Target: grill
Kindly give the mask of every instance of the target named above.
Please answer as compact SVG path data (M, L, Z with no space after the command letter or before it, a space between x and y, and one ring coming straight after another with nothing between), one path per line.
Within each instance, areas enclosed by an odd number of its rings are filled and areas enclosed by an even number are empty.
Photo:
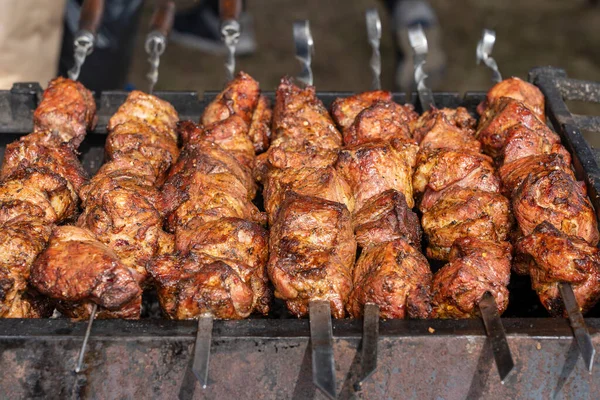
M155 297L148 295L144 301L144 316L140 321L100 320L95 322L85 358L86 369L80 375L72 372L86 327L86 322L72 322L67 319L0 320L0 391L7 398L57 397L130 398L260 398L264 397L302 399L322 396L312 383L309 321L290 318L282 304L275 304L269 317L215 322L208 389L201 389L190 369L197 324L193 321L168 321L159 316ZM360 389L365 398L517 398L528 397L545 398L559 394L577 398L598 397L600 393L600 369L597 365L592 376L586 371L567 319L550 319L531 288L529 278L512 276L510 287L510 304L502 319L516 366L503 385L498 378L491 349L481 320L400 320L380 321L378 370ZM547 113L555 129L572 155L577 177L586 183L590 198L596 210L600 210L600 170L597 157L583 137L581 130L600 133L600 118L570 114L565 101L574 100L600 103L600 84L569 79L564 71L549 67L530 70L529 80L538 85L546 97ZM0 91L0 157L6 145L32 129L32 116L41 93L40 84L16 83L10 91ZM356 394L354 386L361 362L360 352L362 320L333 320L334 350L339 397L346 398ZM96 130L86 138L80 149L84 167L93 175L102 164L107 121L127 96L126 91L96 93L98 124ZM165 92L154 93L174 105L182 119L198 120L204 108L217 93L207 91L199 101L197 92ZM486 94L472 92L462 96L456 93L433 93L438 107L466 107L471 113ZM596 347L600 346L600 305L589 313L586 322ZM344 92L320 93L319 98L328 106L336 98L350 95ZM394 101L407 102L407 95L398 92ZM417 95L410 97L417 106Z

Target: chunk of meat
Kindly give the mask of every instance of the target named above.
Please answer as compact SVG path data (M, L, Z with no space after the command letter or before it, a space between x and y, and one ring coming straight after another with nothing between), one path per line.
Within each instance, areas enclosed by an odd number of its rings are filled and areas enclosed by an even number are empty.
M355 266L353 278L354 287L351 293L347 307L349 314L357 318L362 317L365 303L376 303L380 309L380 316L385 319L428 318L431 310L430 299L432 275L426 258L414 247L403 239L397 239L393 241L368 247L363 250Z
M437 136L439 133L443 133L444 129L448 130L455 133L459 131L465 132L468 138L474 136L474 130L476 125L476 121L463 106L455 109L445 108L440 109L434 108L425 112L417 118L411 121L410 126L414 139L421 143L430 131L434 131L433 136Z
M354 122L359 113L369 107L378 102L392 102L392 96L391 92L378 90L359 93L350 97L337 98L332 104L331 109L331 113L335 121L342 131L348 130Z
M99 241L87 230L71 226L62 226L54 228L47 248L41 253L32 266L30 282L39 292L57 300L68 302L92 302L110 311L120 310L126 304L137 300L141 301L141 289L129 268L123 265L116 254L110 249ZM139 318L140 307L127 316L120 315L117 317L130 318ZM72 316L68 309L61 309L60 304L56 306L68 316ZM77 318L85 317L78 313Z
M341 175L350 185L355 196L356 202L355 210L359 210L367 203L369 199L389 189L396 189L404 195L407 203L411 209L414 205L412 179L418 148L415 144L407 143L400 143L399 141L385 142L380 141L346 148L341 151L336 166Z
M484 114L487 107L495 101L503 97L514 99L521 102L531 109L540 120L545 121L545 116L544 112L545 106L545 100L541 91L535 86L516 77L511 77L500 82L493 86L488 92L485 100L478 106L477 110L480 115Z
M254 111L259 101L260 90L258 82L254 80L251 76L243 72L239 72L234 79L228 82L224 90L220 92L217 96L206 108L201 119L201 123L206 127L235 115L239 117L248 125L250 125Z
M269 146L271 138L271 122L273 113L268 98L262 94L254 111L250 125L248 135L252 142L256 154L265 152Z
M548 128L533 130L526 127L520 124L518 124L508 129L506 136L506 144L503 151L503 163L506 164L530 156L555 153L561 154L570 165L570 153L560 144L560 139L558 135Z
M567 159L561 154L552 154L537 155L525 157L503 165L498 170L499 174L503 184L503 192L509 197L516 188L520 187L524 180L531 175L537 175L546 171L561 171L574 179L576 179L570 166L570 155Z
M76 149L81 144L88 130L92 130L96 123L96 105L91 92L80 83L63 77L58 77L51 81L42 96L42 100L36 109L33 116L35 130L49 131L59 136L61 141L71 143Z
M600 257L597 247L592 246L579 237L568 235L558 230L550 222L543 222L535 228L531 234L520 239L516 245L519 262L525 264L531 276L533 289L537 292L541 302L551 315L556 316L566 315L558 286L562 282L571 283L577 302L584 314L600 300Z
M493 295L500 315L505 311L508 305L509 297L508 286L510 277L511 261L511 246L508 242L481 239L470 237L456 239L449 254L449 262L438 271L433 278L432 318L453 319L475 318L480 316L478 305L484 294L488 292Z
M225 151L234 157L241 164L249 168L253 167L255 155L253 143L248 135L248 131L249 127L243 119L237 115L233 115L225 120L212 124L205 129L202 139L215 143Z
M416 248L420 248L422 232L418 216L408 207L404 196L401 192L391 189L371 198L368 203L361 210L354 214L353 221L355 236L358 245L363 248L388 242L398 239L403 239Z
M308 312L309 302L313 300L324 300L330 302L332 314L335 318L344 318L345 308L352 286L352 272L356 251L356 244L353 233L350 213L344 205L326 200L292 193L286 196L270 232L270 256L268 264L268 274L275 288L275 296L286 301L289 311L298 317L305 316Z

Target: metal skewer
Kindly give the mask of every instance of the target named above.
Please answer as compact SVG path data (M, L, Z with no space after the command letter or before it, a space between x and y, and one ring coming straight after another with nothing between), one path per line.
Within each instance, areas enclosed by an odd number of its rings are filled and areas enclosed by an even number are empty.
M476 53L477 66L482 62L493 71L493 75L492 80L496 83L502 81L502 77L499 71L498 66L496 62L491 56L492 51L496 40L496 35L494 31L488 29L484 29L483 32L482 37L478 43Z
M147 76L149 83L149 89L148 93L152 93L155 85L158 80L158 70L160 62L160 57L165 51L167 43L167 38L173 25L175 13L175 5L174 1L163 0L158 3L153 15L151 19L150 30L146 38L145 45L145 50L149 56L148 60L150 64L150 70Z
M431 107L435 107L435 105L432 91L425 83L426 78L428 77L424 70L428 49L427 39L421 24L410 28L408 32L409 41L414 53L414 71L415 81L417 85L417 90L423 112L428 111Z
M82 345L78 356L78 360L74 371L77 373L82 372L83 362L87 345L91 332L92 327L98 307L96 303L94 303L89 318L87 327Z
M372 88L375 90L381 90L381 80L380 82L381 70L380 43L382 31L381 21L378 12L376 8L371 8L366 11L366 21L369 44L372 46L372 55L370 65L373 76Z
M330 303L328 301L314 300L309 303L310 332L312 355L312 368L313 382L329 399L336 399L336 393L335 364L333 350L333 341L332 324Z
M214 319L211 314L205 314L198 317L198 326L194 349L192 368L192 371L200 383L203 389L207 387L212 338L213 323Z
M502 385L510 372L514 367L514 363L504 328L501 321L496 302L493 296L490 292L486 292L482 297L478 305L481 316L483 320L487 335L491 342L496 365L501 379Z
M86 57L92 53L95 45L96 34L101 21L104 9L104 0L85 0L81 7L79 25L79 29L74 38L74 66L68 72L69 78L76 81L80 75L81 69L85 61Z
M293 34L296 51L296 58L302 63L302 70L297 79L307 85L313 85L313 75L311 67L312 57L314 53L314 43L310 28L309 20L305 20L303 21L296 21L293 25Z
M242 4L241 0L219 0L219 10L222 23L221 24L221 34L224 42L227 48L228 53L225 65L227 76L227 81L232 80L235 72L235 51L241 32L241 27L239 22L239 18L242 10Z
M567 283L560 283L559 288L564 305L566 311L578 346L586 367L590 374L592 373L593 363L595 355L595 350L583 316L574 294L571 284Z

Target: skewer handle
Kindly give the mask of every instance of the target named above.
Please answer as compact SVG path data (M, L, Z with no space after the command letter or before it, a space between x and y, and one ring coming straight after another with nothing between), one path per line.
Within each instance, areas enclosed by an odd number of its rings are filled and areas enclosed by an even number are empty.
M482 37L478 43L476 51L477 63L478 65L482 62L489 68L493 71L493 75L492 80L496 83L502 81L502 77L499 71L498 66L496 62L491 56L492 51L496 40L496 35L494 31L488 29L484 29L483 32Z
M369 43L372 48L372 55L370 65L373 76L372 88L375 90L381 90L381 85L380 77L381 75L381 66L380 43L382 32L381 21L378 12L376 8L371 8L366 11L366 20Z
M311 66L312 60L312 56L314 52L314 42L310 28L309 20L306 20L293 22L293 33L296 51L296 58L301 62L302 70L297 79L307 85L313 85L313 75Z
M333 350L333 338L330 302L321 300L314 300L309 303L310 336L312 352L312 372L314 384L330 399L336 399L335 364Z
M87 31L95 36L100 25L102 18L104 10L104 0L85 0L82 5L80 14L79 27L79 31Z
M225 63L225 67L228 81L233 79L235 71L235 49L241 34L241 26L238 20L241 14L242 8L242 4L241 0L219 0L219 10L221 21L221 32L222 38L227 48L227 58Z
M579 306L572 288L571 284L567 283L560 283L559 288L566 312L578 346L586 367L591 375L595 354L595 349L593 345L591 337L589 333Z
M425 81L428 76L425 72L424 68L428 51L428 45L425 33L421 25L417 25L417 26L409 28L408 35L410 44L414 53L414 76L417 86L417 90L423 111L427 111L432 107L436 107L431 89L427 86Z
M233 20L239 20L242 10L242 0L219 0L219 13L222 21Z
M175 6L175 2L171 0L163 0L158 2L151 19L150 28L150 32L154 31L158 32L164 36L165 38L169 35L174 23L175 13L176 8Z

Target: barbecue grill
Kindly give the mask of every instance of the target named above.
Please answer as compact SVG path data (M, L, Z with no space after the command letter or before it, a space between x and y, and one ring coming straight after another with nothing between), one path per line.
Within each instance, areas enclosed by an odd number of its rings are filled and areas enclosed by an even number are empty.
M133 398L147 397L154 398L310 398L320 396L311 380L311 354L309 321L291 318L282 304L275 304L269 317L254 317L239 321L214 321L209 387L202 389L190 370L197 323L193 321L167 321L157 313L156 299L150 295L145 300L143 318L137 321L113 320L96 320L84 360L87 367L80 375L72 372L86 327L86 322L73 322L63 318L30 320L0 319L0 390L6 398L54 397ZM502 319L516 366L503 385L498 378L482 320L389 320L380 322L378 369L359 389L365 398L519 398L531 396L541 398L558 395L580 398L594 398L600 395L600 370L597 365L590 375L581 359L569 321L561 318L549 318L526 277L513 277L510 287L510 305ZM547 114L572 156L577 178L584 181L594 208L600 210L600 170L597 156L580 131L600 132L599 118L571 114L565 101L600 102L600 84L571 79L560 69L545 67L531 70L528 78L541 89L546 98ZM42 93L38 83L16 83L10 91L0 91L0 157L6 145L32 129L32 115ZM339 397L347 398L357 392L354 385L360 372L362 320L333 320L334 350ZM98 122L96 130L88 136L80 149L83 166L93 175L103 162L107 121L127 97L126 91L96 93ZM154 94L170 102L184 119L198 120L215 93L179 92L163 91ZM485 93L434 93L434 102L441 107L465 107L475 115L475 107L485 97ZM600 346L600 306L596 306L585 321L595 346ZM331 92L318 95L326 105L350 93ZM397 93L394 100L402 104L408 100L404 93ZM419 108L417 97L414 93L410 100Z

